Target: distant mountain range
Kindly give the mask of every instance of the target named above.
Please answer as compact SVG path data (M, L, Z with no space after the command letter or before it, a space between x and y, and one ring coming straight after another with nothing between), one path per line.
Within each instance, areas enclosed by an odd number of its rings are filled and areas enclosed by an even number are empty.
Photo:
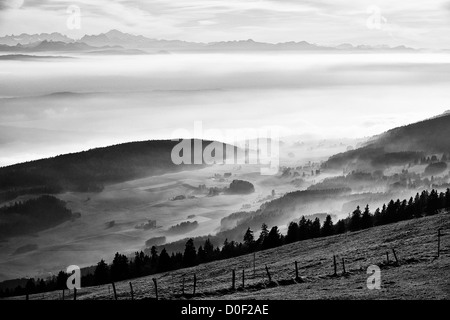
M205 43L189 42L178 40L167 40L153 39L140 35L133 35L116 30L112 30L108 32L95 35L86 35L77 41L59 33L26 34L5 36L0 38L0 51L13 52L49 52L54 51L77 52L93 52L109 54L121 53L132 54L159 53L191 51L193 52L238 51L359 51L415 51L415 49L402 46L393 47L383 46L372 46L362 45L356 46L349 44L342 44L335 47L323 46L304 41L296 42L273 43L257 42L251 39L245 40L215 42Z
M30 35L24 33L20 35L16 35L6 36L0 38L0 43L5 45L14 46L20 44L24 45L38 42L47 41L53 41L55 42L62 41L60 42L71 43L76 41L64 35L55 32L50 34L46 33L36 34Z

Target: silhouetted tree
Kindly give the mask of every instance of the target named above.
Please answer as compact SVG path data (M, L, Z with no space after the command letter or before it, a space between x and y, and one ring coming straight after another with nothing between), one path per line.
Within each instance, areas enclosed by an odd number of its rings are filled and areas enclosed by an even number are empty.
M249 251L253 251L255 244L255 242L253 232L250 228L248 228L244 236L243 240L246 247Z
M298 239L300 240L304 240L309 238L309 225L308 221L311 221L309 220L307 221L305 217L306 216L302 216L299 222L298 227Z
M320 237L320 235L321 227L320 220L317 216L313 222L312 221L310 235L311 238L315 238Z
M264 240L263 244L263 248L267 249L268 248L273 248L278 246L281 245L281 236L279 230L277 226L273 226L275 227L272 227L268 235Z
M116 253L111 266L111 276L113 281L118 281L126 279L129 277L128 258L124 255L122 255L118 253Z
M229 242L228 239L225 239L221 252L221 257L224 258L229 258L235 256L236 250L236 245L234 241Z
M152 246L150 252L151 255L150 260L151 266L151 270L156 270L157 268L158 258L159 260L158 252L156 246Z
M335 229L335 233L338 234L342 234L346 232L347 231L346 226L345 220L340 219L336 224Z
M57 276L56 281L56 289L63 290L61 289L67 288L67 284L66 284L68 277L67 273L63 271L60 271Z
M214 259L214 247L211 242L209 238L205 241L204 245L204 249L206 261L210 261Z
M429 195L427 200L428 204L427 203L426 211L427 215L433 215L437 213L440 206L438 193L437 192L436 190L432 190Z
M268 235L269 233L268 227L264 222L261 227L261 231L258 240L259 245L261 245L263 244L265 239Z
M164 247L159 256L157 271L158 272L163 272L167 271L171 269L171 261L170 257L167 252L165 248Z
M197 251L197 258L199 263L204 263L206 261L206 257L205 252L202 246L200 246Z
M183 265L187 267L189 267L195 265L196 259L196 249L192 238L191 238L186 242L185 247L185 249L183 257Z
M132 270L133 276L138 277L144 275L145 271L144 273L146 262L146 258L144 252L140 251L141 252L135 252L135 256L133 266L133 272Z
M332 220L330 215L327 215L322 227L321 231L321 235L325 237L333 234L333 230L334 228Z
M27 282L25 287L26 291L28 294L32 294L37 292L36 283L35 285L35 280L32 278L30 278Z
M350 221L349 227L350 231L356 231L361 229L361 218L362 214L359 205L355 211L353 211Z
M98 263L94 272L94 281L96 285L104 284L109 282L109 268L108 266L103 259L99 262Z
M361 229L365 229L369 228L373 226L372 216L369 209L369 205L366 205L366 206L361 218Z
M290 222L289 226L288 227L286 238L285 237L286 243L290 243L295 242L299 240L298 234L299 232L298 228L298 224L295 222Z

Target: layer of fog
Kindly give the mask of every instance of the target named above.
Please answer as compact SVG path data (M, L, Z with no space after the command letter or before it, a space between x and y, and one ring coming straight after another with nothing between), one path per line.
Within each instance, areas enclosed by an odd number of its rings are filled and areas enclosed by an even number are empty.
M194 121L202 121L204 129L260 128L266 126L277 126L286 134L309 134L315 137L364 137L380 133L385 130L436 115L448 109L450 70L450 55L436 54L173 54L169 55L134 56L79 57L75 59L56 61L0 61L0 68L0 120L0 166L48 156L129 141L171 137L174 130L183 128L193 132Z

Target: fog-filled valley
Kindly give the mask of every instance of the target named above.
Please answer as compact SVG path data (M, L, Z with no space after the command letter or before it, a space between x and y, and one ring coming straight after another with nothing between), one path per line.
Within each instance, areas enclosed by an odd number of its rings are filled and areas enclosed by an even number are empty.
M251 53L220 53L172 53L168 54L91 56L71 54L69 58L0 60L0 222L12 231L0 235L0 280L33 276L48 277L72 264L88 268L102 259L110 263L116 252L130 255L155 245L160 252L164 247L170 252L182 251L189 237L199 246L209 237L215 246L221 246L225 240L242 241L246 229L251 227L257 237L262 223L278 227L284 235L289 223L304 216L318 217L322 224L327 214L335 221L349 216L357 207L369 205L372 212L393 200L409 199L424 190L445 191L449 186L450 151L448 141L450 115L442 113L449 109L450 55L425 53ZM170 157L173 141L138 142L111 147L109 146L136 141L169 140L173 138L201 138L233 144L224 134L225 130L276 127L280 133L280 166L275 175L261 175L261 164L174 165ZM52 205L55 219L39 211L39 219L32 217L26 202L48 194L56 198L40 200L43 206ZM203 130L217 129L199 137L193 128L196 121L202 121ZM108 148L34 162L29 161L99 148ZM179 128L187 130L184 136L177 136Z
M302 135L306 138L326 139L331 137L348 138L368 137L398 126L425 119L445 111L448 98L448 72L450 57L446 54L414 53L250 53L185 54L181 53L131 56L91 56L75 55L70 59L0 61L0 103L1 107L0 128L0 166L129 141L170 138L176 129L185 129L192 132L195 121L202 120L204 129L217 129L221 130L243 128L279 127L284 135ZM217 136L211 135L204 138L220 140Z

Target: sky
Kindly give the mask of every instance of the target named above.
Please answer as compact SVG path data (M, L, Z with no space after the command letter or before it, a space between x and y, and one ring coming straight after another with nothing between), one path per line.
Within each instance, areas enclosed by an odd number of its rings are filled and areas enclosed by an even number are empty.
M411 0L407 1L391 0L300 0L116 0L0 0L0 36L24 33L59 32L79 39L85 34L96 34L115 29L134 34L141 34L151 38L205 42L250 39L268 42L305 41L325 45L336 45L342 43L381 45L405 45L416 48L450 49L450 0Z

